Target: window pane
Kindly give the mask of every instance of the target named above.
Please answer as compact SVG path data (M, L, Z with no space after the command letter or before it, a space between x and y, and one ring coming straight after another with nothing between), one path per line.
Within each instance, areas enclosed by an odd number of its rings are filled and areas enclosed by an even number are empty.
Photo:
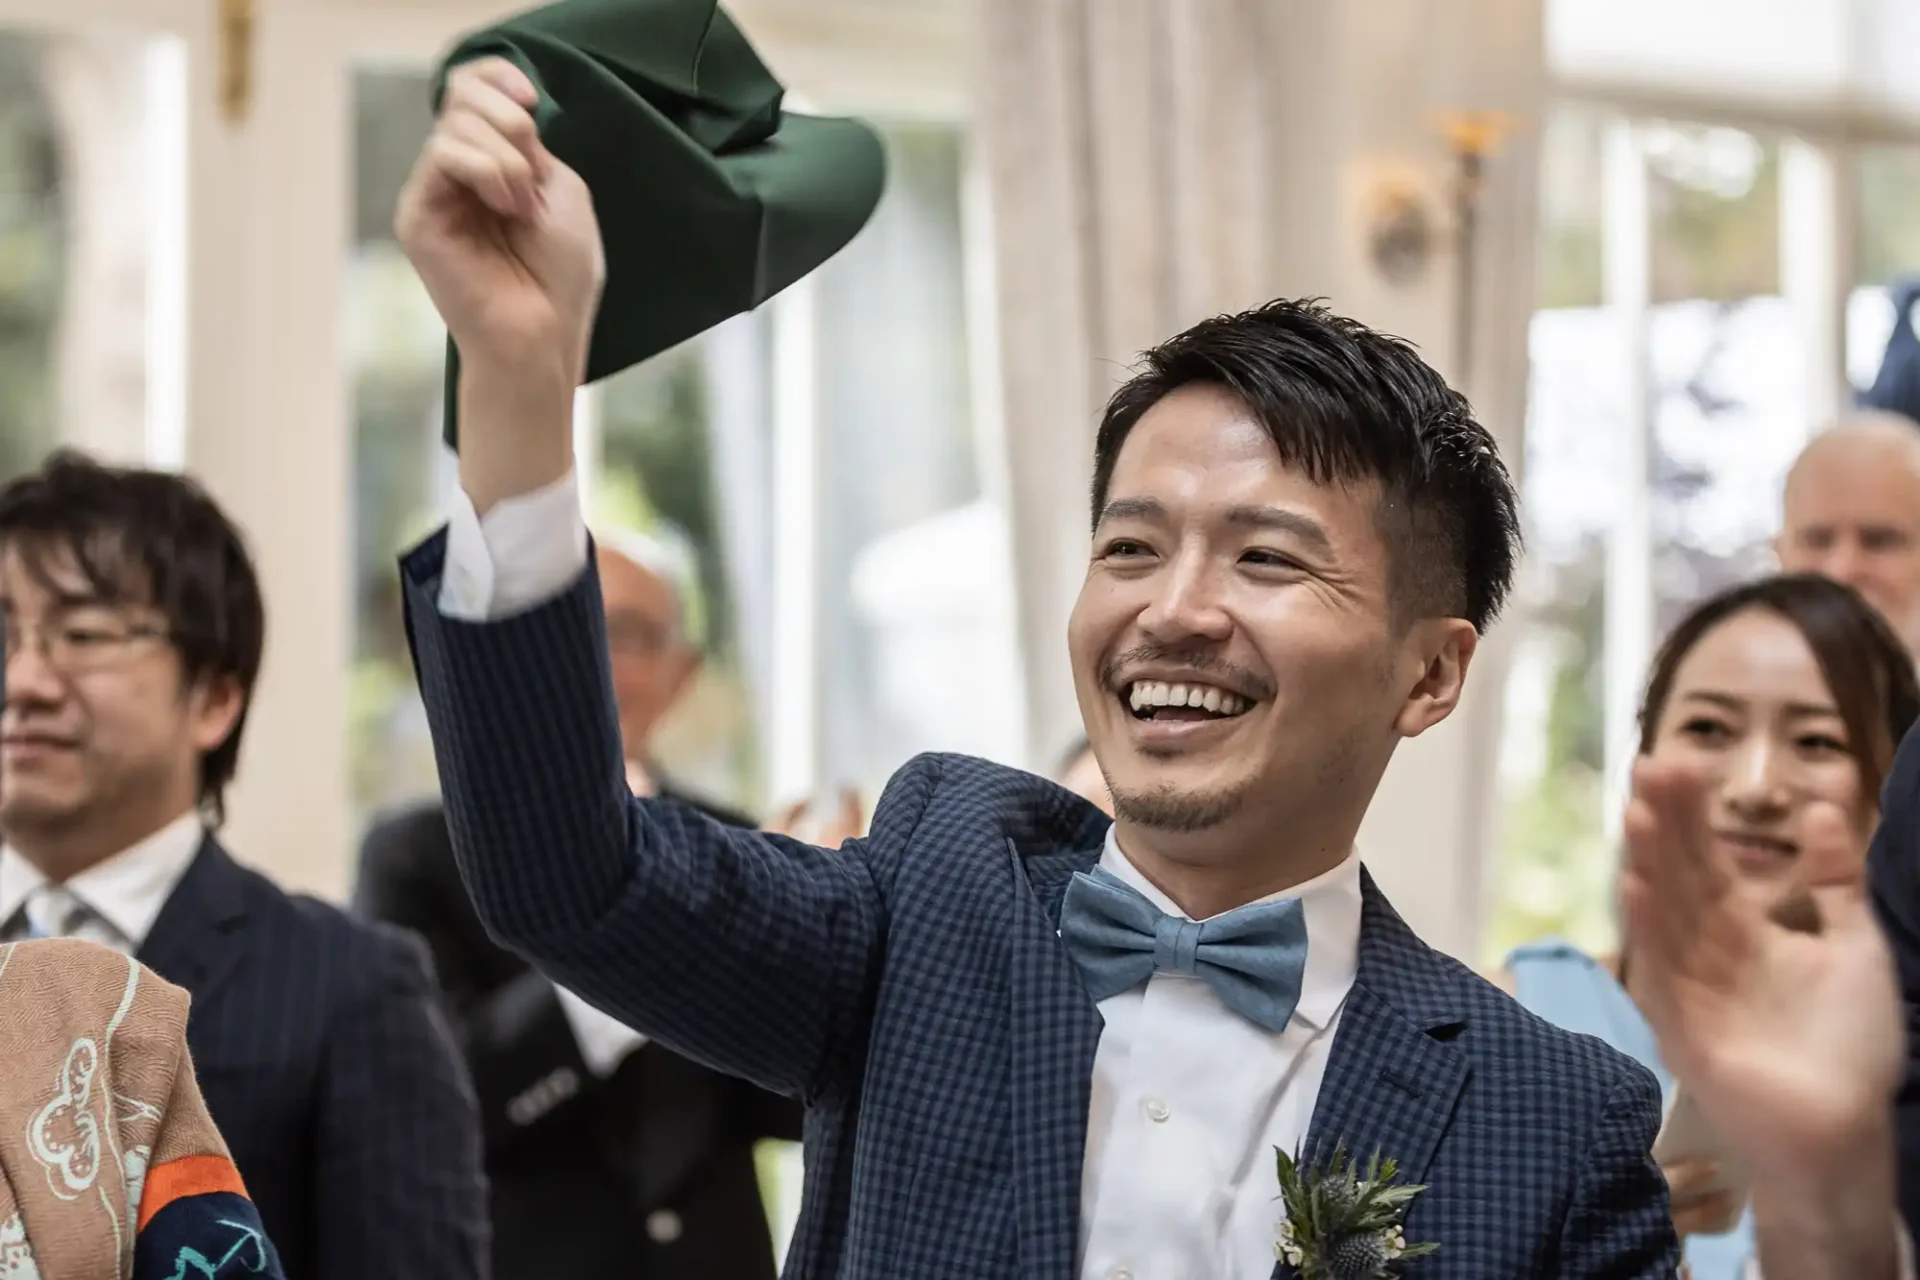
M52 370L54 332L65 270L66 228L61 206L61 172L56 122L41 75L43 42L32 33L0 32L0 406L0 481L33 468L56 439Z
M972 428L961 226L962 136L955 127L894 124L883 129L889 155L889 187L872 221L849 249L821 270L818 287L822 521L821 630L824 779L874 788L911 755L931 748L1005 757L1017 751L1017 698L1005 521L996 507L982 501Z
M1859 158L1860 199L1859 204L1859 241L1856 284L1883 285L1899 275L1920 274L1920 147L1873 147L1862 149Z
M1553 110L1545 121L1540 164L1541 186L1540 245L1540 306L1548 308L1595 306L1602 301L1601 183L1603 120L1597 113L1576 109Z
M1915 316L1895 317L1891 287L1920 282L1920 153L1920 147L1877 147L1862 149L1859 161L1858 252L1854 291L1847 320L1847 364L1849 379L1861 391L1875 383L1897 323L1913 326ZM1920 404L1905 410L1920 417Z
M448 459L440 444L444 335L436 314L391 234L393 208L411 162L431 129L428 75L414 70L358 68L354 76L354 239L349 259L346 347L353 390L355 515L354 529L355 659L350 712L352 795L362 822L378 807L436 792L437 782L423 712L415 688L402 623L395 555L432 525Z
M673 711L655 727L648 751L677 785L757 813L763 806L757 760L758 722L742 646L712 443L710 391L716 340L704 337L606 381L601 396L601 467L595 482L592 518L601 523L638 531L670 546L692 569L686 622L703 655L701 667ZM765 500L758 492L732 495L747 501Z
M185 57L179 40L126 29L76 27L54 32L0 30L0 401L0 480L34 467L56 442L70 443L112 460L176 463L183 449L184 299Z
M1529 549L1512 613L1520 630L1509 670L1498 777L1501 825L1487 940L1490 958L1496 960L1517 944L1553 934L1593 947L1609 941L1612 857L1602 836L1606 537L1620 496L1624 368L1618 327L1600 307L1542 309L1530 327L1531 376L1522 497Z
M1632 509L1630 486L1644 482L1651 527L1655 635L1663 634L1700 597L1767 569L1783 473L1808 432L1805 352L1778 283L1777 157L1773 148L1734 130L1665 124L1648 129L1654 305L1648 318L1649 464L1644 481L1626 475L1622 445L1633 425L1619 319L1602 308L1550 306L1533 317L1523 505L1529 528L1528 565L1517 608L1522 626L1509 683L1501 762L1502 834L1488 949L1496 957L1517 943L1555 933L1590 948L1611 946L1618 859L1603 811L1607 747L1631 752L1632 742L1608 744L1604 679L1607 549L1615 511ZM1550 166L1541 177L1550 190L1561 179ZM1645 672L1634 672L1629 694L1636 698Z
M1645 129L1653 219L1653 301L1660 302L1696 299L1731 301L1779 291L1778 148L1738 130L1704 125L1662 124Z
M1920 42L1920 8L1910 0L1547 0L1545 15L1548 64L1557 75L1658 93L1712 96L1738 102L1816 109L1837 107L1920 118L1920 90L1911 71L1911 52Z

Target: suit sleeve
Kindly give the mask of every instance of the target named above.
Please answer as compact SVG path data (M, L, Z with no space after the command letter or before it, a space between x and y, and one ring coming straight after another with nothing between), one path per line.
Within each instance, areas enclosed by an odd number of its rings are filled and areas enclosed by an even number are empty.
M165 1280L189 1274L209 1280L284 1280L283 1266L204 1101L183 1038L168 1100L148 1149L141 1181L131 1280Z
M383 933L373 939L380 953L362 989L336 1015L328 1033L316 1124L315 1228L319 1275L375 1280L478 1280L486 1274L489 1231L478 1114L467 1075L442 1018L423 956L413 940Z
M1590 1147L1581 1156L1581 1172L1561 1236L1559 1266L1554 1274L1564 1280L1672 1280L1681 1262L1680 1244L1674 1230L1666 1181L1650 1154L1661 1116L1660 1087L1649 1072L1637 1068L1622 1074L1604 1103Z
M789 1096L809 1096L860 1062L885 934L890 867L881 851L904 847L938 777L932 760L904 771L869 838L830 851L758 832L731 828L674 801L635 799L627 788L609 676L598 578L591 567L560 597L509 618L475 623L444 617L436 606L445 540L438 534L402 560L408 630L431 730L452 840L464 880L490 933L537 963L551 979L679 1053Z
M416 933L428 946L447 1018L471 1075L488 1149L501 1150L567 1119L596 1085L553 985L537 971L524 969L504 983L488 983L474 953L478 945L490 946L452 867L453 856L443 815L437 806L425 806L375 822L363 842L353 905L360 915Z
M1869 852L1869 873L1876 910L1896 960L1902 988L1908 1040L1908 1067L1896 1104L1900 1208L1910 1233L1920 1237L1920 728L1906 734L1883 790L1880 822Z

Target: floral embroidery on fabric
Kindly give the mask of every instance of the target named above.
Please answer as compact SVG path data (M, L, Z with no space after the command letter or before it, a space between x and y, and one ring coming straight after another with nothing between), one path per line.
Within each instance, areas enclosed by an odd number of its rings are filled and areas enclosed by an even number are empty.
M25 1235L25 1228L21 1216L16 1214L0 1223L0 1280L41 1280L41 1275Z
M76 1199L92 1188L99 1172L101 1135L99 1122L92 1112L92 1085L98 1070L98 1050L93 1039L75 1040L61 1068L56 1096L32 1118L28 1135L30 1151L45 1168L51 1190L63 1200Z

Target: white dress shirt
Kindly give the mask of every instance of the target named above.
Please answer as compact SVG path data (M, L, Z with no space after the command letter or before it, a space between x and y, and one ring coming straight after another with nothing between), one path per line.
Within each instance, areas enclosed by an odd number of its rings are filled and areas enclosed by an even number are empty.
M59 886L50 885L40 871L10 847L0 850L0 940L14 941L27 935L25 917L32 912L36 899L65 896L82 908L67 935L97 943L131 956L143 946L163 906L191 864L204 839L204 827L197 812L189 811L134 845L82 871Z
M1204 979L1157 972L1144 985L1111 996L1097 1006L1105 1024L1094 1062L1080 1223L1082 1280L1189 1280L1268 1275L1280 1212L1274 1149L1294 1153L1307 1134L1340 1014L1355 977L1362 906L1359 859L1352 854L1337 867L1277 897L1300 899L1309 940L1299 1003L1285 1030L1276 1034L1229 1010ZM1100 864L1170 916L1188 918L1124 857L1111 828Z

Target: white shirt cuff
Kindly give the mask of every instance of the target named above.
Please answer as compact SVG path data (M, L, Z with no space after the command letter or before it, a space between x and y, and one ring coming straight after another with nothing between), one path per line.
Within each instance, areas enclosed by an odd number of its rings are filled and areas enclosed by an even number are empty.
M595 1008L565 988L555 987L562 1009L572 1030L583 1059L595 1076L603 1079L613 1074L623 1060L647 1042L647 1037L635 1031Z
M530 610L568 591L585 567L588 544L575 472L543 488L502 501L480 519L465 491L456 491L449 505L446 553L438 607L445 616L465 622L495 621Z

